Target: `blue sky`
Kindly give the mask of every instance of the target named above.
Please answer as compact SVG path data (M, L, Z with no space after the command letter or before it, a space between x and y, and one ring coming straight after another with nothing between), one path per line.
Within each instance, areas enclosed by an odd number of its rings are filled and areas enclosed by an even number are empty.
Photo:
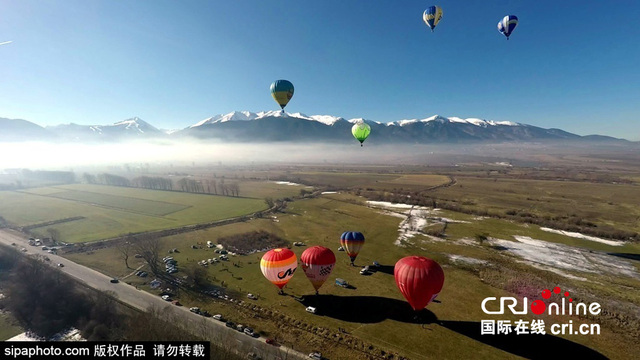
M388 121L441 115L515 121L545 127L556 127L583 135L596 133L640 140L640 26L636 26L640 13L640 2L629 0L610 2L572 1L442 1L434 3L442 7L445 15L433 34L422 21L422 11L432 3L421 1L283 1L187 1L18 0L0 2L0 41L14 41L0 47L0 117L22 118L44 126L73 122L81 124L105 124L137 116L160 128L184 128L212 115L239 110L261 111L279 109L268 92L272 81L284 77L295 84L295 94L286 111ZM497 21L511 13L521 20L508 42L496 29Z

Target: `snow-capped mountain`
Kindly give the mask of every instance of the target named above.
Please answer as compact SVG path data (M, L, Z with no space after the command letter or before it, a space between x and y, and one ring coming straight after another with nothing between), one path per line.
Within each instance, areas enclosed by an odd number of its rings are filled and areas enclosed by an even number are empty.
M150 137L156 137L161 136L165 133L137 117L127 119L110 125L80 125L72 123L48 127L45 128L63 139L77 141L94 140L102 140L107 141L125 138Z
M619 139L603 136L580 136L558 129L546 129L530 125L508 121L497 121L474 118L447 117L436 115L421 119L407 119L385 123L360 118L346 119L342 117L329 115L308 115L300 113L287 113L280 111L253 112L245 111L235 111L230 113L212 116L181 130L160 130L136 117L107 125L90 125L66 124L43 128L37 125L24 120L0 119L0 141L48 140L63 141L118 141L130 139L170 138L179 140L184 138L217 139L222 141L245 142L289 142L302 141L306 142L341 143L352 141L351 128L357 121L364 121L370 125L372 130L367 143L372 144L394 143L415 144L478 142L565 140L588 141L614 141Z

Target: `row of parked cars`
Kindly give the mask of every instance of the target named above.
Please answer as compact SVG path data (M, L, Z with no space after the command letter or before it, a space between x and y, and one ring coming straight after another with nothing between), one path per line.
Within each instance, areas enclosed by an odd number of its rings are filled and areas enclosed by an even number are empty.
M166 269L165 271L170 274L173 274L178 272L177 264L177 260L170 256L167 256L162 259L165 264Z

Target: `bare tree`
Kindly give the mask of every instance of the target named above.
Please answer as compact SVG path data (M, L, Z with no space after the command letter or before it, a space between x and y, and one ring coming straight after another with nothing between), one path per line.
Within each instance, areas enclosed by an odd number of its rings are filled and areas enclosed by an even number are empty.
M127 268L131 270L131 268L128 263L128 260L133 248L130 237L125 237L116 247L116 248L121 255L124 261Z
M160 262L160 246L158 238L152 238L146 237L141 239L134 242L133 247L137 253L141 255L148 265L151 271L156 275L160 274L161 270L159 266Z

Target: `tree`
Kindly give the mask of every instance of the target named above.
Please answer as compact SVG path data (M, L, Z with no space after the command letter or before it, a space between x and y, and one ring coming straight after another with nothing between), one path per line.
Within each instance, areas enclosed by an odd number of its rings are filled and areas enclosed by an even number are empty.
M156 238L145 237L134 242L133 249L135 249L136 253L140 254L145 261L148 265L151 271L156 275L161 273L159 265L160 263L160 247L159 240Z
M274 207L274 203L275 205L273 198L269 197L267 197L263 200L270 209Z
M132 268L128 265L128 260L132 250L133 250L133 247L130 241L130 237L126 237L122 240L124 241L119 242L116 248L121 255L124 261L127 268L130 269Z

